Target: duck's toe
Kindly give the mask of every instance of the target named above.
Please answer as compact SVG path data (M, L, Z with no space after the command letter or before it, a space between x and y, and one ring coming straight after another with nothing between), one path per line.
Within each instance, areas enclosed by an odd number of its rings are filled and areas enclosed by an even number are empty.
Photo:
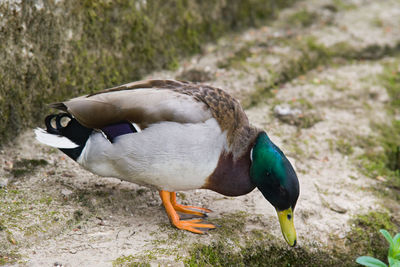
M180 220L176 222L173 223L177 228L189 231L195 233L200 234L204 234L208 231L206 230L214 229L217 227L213 224L209 223L200 223L204 220L200 219L194 219L192 220Z
M173 204L174 209L178 212L184 213L187 214L195 215L203 217L207 217L207 213L212 212L211 210L204 208L192 206L187 206L175 203L175 205Z

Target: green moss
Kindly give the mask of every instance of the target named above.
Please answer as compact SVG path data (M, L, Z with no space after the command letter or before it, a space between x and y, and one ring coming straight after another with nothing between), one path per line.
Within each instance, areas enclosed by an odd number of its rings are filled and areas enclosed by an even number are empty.
M290 26L296 26L300 27L300 26L304 27L308 27L314 23L318 18L318 16L315 12L311 12L305 9L303 9L291 15L287 20Z
M400 77L399 60L396 60L395 62L387 64L383 72L380 77L381 79L382 84L386 89L390 97L390 103L391 107L395 108L399 108L400 106Z
M81 221L83 216L83 212L80 210L75 210L73 214L74 220L77 222Z
M245 108L258 104L260 101L265 99L270 93L273 88L277 88L281 84L288 82L297 77L304 74L318 66L326 64L331 61L333 55L332 51L323 45L318 43L313 36L299 40L281 40L287 43L294 51L298 51L300 56L296 57L287 57L282 63L279 71L271 70L272 76L266 85L262 87L262 90L258 89L248 97L253 100L244 103Z
M275 73L271 73L269 78L268 80L261 78L263 77L258 77L257 81L254 85L254 91L245 98L242 103L245 108L250 108L257 105L261 100L261 99L266 100L274 99L275 95L274 91L278 88L274 85L273 81L275 80Z
M13 138L22 129L43 121L43 116L50 111L45 104L138 79L150 71L163 68L176 69L180 58L200 51L201 44L214 40L229 31L242 29L251 26L259 26L267 20L272 19L278 9L292 4L295 0L274 1L256 0L227 2L222 0L189 1L185 0L128 1L124 0L111 1L95 0L45 1L40 9L34 1L0 2L0 11L2 22L0 28L0 115L2 119L0 126L0 139L3 144Z
M372 19L371 24L372 26L380 28L384 27L384 22L378 17L376 17Z
M112 263L114 267L145 267L152 266L148 263L138 262L138 259L135 257L131 255L127 256L121 256L114 260Z
M247 240L244 245L234 247L223 240L215 242L209 245L199 244L192 249L190 257L185 262L185 266L353 266L351 259L346 259L344 254L340 254L306 246L291 248L284 245L280 245L265 235L258 231L247 234Z
M281 61L281 66L279 70L271 69L266 66L272 77L261 85L258 82L254 85L255 89L243 103L244 108L249 108L271 97L271 92L279 86L292 80L320 66L331 64L345 60L377 60L387 56L394 56L400 54L400 43L390 46L370 45L362 48L354 47L345 42L341 42L329 47L322 44L318 43L314 37L306 37L297 39L282 39L278 38L269 42L291 47L294 53L300 56L289 57L285 56ZM388 79L392 87L399 84L398 81L400 75L395 76L396 72L392 70L392 75ZM336 90L341 91L347 89L338 87L334 84L330 84ZM399 99L398 89L393 89L394 94L397 94L395 99ZM237 62L245 62L242 60Z
M22 159L15 162L11 171L14 177L19 177L31 172L35 170L38 167L45 166L49 163L46 160L42 159L36 160L38 159Z
M400 138L400 121L393 121L392 124L374 124L373 128L380 134L377 138L375 145L371 147L366 148L366 152L360 156L360 159L363 172L368 176L374 178L378 176L384 177L386 181L385 184L397 192L393 195L398 199L400 199L398 192L400 189L400 154L399 150Z
M353 154L354 150L351 144L345 140L343 139L338 139L336 142L336 150L342 154L345 155L349 155Z
M257 229L241 234L241 242L226 242L231 238L224 236L208 245L202 244L196 244L190 251L190 255L185 261L185 266L357 266L355 260L357 256L367 254L379 257L385 257L387 253L386 241L379 233L379 229L384 228L392 232L398 231L400 225L391 216L386 213L378 212L370 212L370 213L358 216L350 222L352 227L343 244L342 239L332 237L329 247L324 247L318 246L312 243L301 244L294 248L290 248L281 242L274 240L277 239L267 234L262 230Z
M400 229L400 222L396 222L387 212L376 212L374 211L367 214L359 215L350 222L351 227L351 232L347 236L346 244L349 248L353 256L362 255L369 255L385 261L387 256L387 242L383 236L379 232L380 229L385 229L392 233L397 233Z
M374 178L381 176L386 180L385 185L392 189L391 195L398 200L400 199L400 121L393 119L390 123L375 123L371 125L377 135L378 136L370 136L367 138L360 138L359 145L364 148L365 152L360 158L362 169L365 174ZM395 62L387 65L380 77L380 82L386 89L390 98L390 101L387 106L388 114L388 118L393 118L393 114L397 113L400 106L400 92L398 62Z
M246 223L248 215L246 212L240 211L238 212L231 213L225 214L221 214L221 216L213 221L216 225L221 226L214 230L213 229L213 233L217 234L219 236L232 239L232 241L238 241L239 235L244 230Z
M51 196L45 196L43 197L38 201L43 204L50 205L52 203L53 199Z
M243 64L242 64L246 59L252 55L249 49L249 48L248 44L237 51L231 56L227 58L222 61L217 62L217 67L220 68L232 68L241 69L243 68Z
M60 213L58 212L59 206L49 205L54 199L45 194L31 191L24 191L11 188L15 185L9 185L7 189L0 189L0 212L1 216L0 221L1 228L0 233L0 258L4 256L17 254L19 246L25 246L28 241L44 235L53 227L57 228L64 222L64 216L58 216L56 221L54 216ZM19 240L16 238L21 238L22 235L24 238Z
M400 43L391 46L387 45L379 46L381 45L373 44L366 46L361 49L352 46L345 42L340 42L331 47L332 52L335 57L341 58L349 60L378 60L383 58L386 56L394 56L399 54L400 50Z
M8 265L13 264L17 262L21 257L21 255L15 252L5 253L0 252L0 266L5 265L10 266Z
M303 74L316 67L327 63L332 59L333 53L330 49L323 45L317 42L315 38L309 37L297 43L293 43L295 49L299 50L301 52L301 56L297 59L293 59L286 63L285 67L277 81L281 83L284 81L288 81Z
M357 7L356 5L348 2L349 1L343 0L333 0L333 3L336 8L336 10L349 10L353 9Z

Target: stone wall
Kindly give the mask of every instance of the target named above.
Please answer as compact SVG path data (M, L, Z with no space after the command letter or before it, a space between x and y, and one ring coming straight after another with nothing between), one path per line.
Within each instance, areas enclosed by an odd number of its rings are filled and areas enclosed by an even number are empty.
M0 145L9 141L22 129L40 124L48 110L47 103L90 92L138 79L144 74L154 69L167 68L177 68L179 58L201 51L201 44L212 41L225 32L259 25L269 19L273 18L276 10L290 4L296 0L201 0L196 1L182 0L67 0L48 0L36 1L32 0L14 1L0 1Z

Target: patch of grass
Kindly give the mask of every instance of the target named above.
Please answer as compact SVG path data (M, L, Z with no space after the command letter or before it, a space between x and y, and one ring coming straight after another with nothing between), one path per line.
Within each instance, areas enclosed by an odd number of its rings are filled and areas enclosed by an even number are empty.
M113 267L147 267L152 266L148 263L138 262L138 259L135 257L131 255L127 255L129 256L121 256L116 259L112 262Z
M21 257L21 255L15 252L6 253L0 252L0 266L5 265L9 266L10 265L16 263Z
M42 159L22 159L15 162L12 169L11 170L12 175L15 177L19 177L32 172L37 168L40 167L45 166L49 163L46 160Z
M374 17L376 18L372 19L371 24L372 26L380 28L384 27L384 22L378 17Z
M336 10L351 10L356 8L357 6L354 4L348 2L350 1L344 0L333 0L333 4L336 8Z
M0 219L0 231L6 230L7 229L4 225L3 221Z
M305 9L303 9L291 15L287 20L288 24L292 27L292 26L303 27L308 27L312 25L318 18L318 14L314 13L316 12L311 12Z
M74 220L77 222L81 221L83 216L83 212L80 210L75 210L73 214Z
M336 150L342 154L345 155L349 156L349 155L353 154L354 150L352 145L350 143L343 139L338 139L336 142Z
M380 77L381 79L382 84L386 89L390 97L390 103L391 107L396 108L400 108L400 61L398 60L393 63L388 64L386 65L384 70Z

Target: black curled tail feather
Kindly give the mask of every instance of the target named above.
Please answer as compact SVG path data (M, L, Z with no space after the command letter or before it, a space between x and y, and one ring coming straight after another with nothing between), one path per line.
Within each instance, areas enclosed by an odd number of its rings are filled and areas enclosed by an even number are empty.
M66 113L60 113L58 114L51 114L45 118L46 131L51 134L63 136L67 138L78 145L78 147L69 149L70 148L58 148L70 157L75 160L79 157L87 141L93 130L82 125L74 118L70 114Z

